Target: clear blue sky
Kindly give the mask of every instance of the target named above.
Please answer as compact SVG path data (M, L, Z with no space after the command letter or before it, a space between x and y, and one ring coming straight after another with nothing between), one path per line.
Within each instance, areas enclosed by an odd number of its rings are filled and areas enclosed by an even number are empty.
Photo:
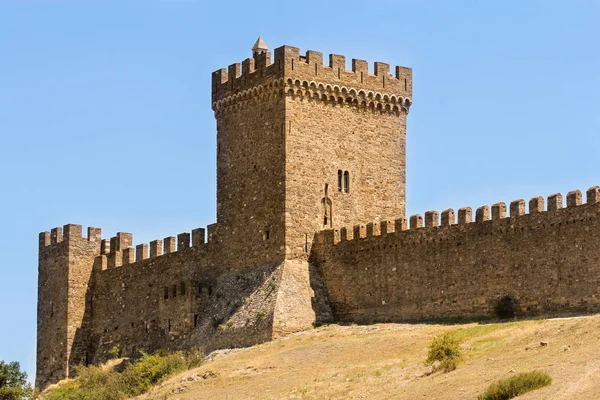
M260 34L272 49L284 44L336 54L369 60L413 67L414 101L408 120L408 213L481 205L590 187L600 183L600 51L600 1L422 1L262 1L226 2L183 0L94 1L0 0L0 166L2 173L0 209L0 359L20 361L32 379L35 369L37 258L38 232L68 223L101 227L106 238L118 231L133 232L136 244L201 227L215 220L215 125L210 105L210 72L249 57L252 44Z

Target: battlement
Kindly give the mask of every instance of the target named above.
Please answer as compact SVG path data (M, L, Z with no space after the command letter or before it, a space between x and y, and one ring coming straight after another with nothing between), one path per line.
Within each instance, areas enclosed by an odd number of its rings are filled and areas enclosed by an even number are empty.
M196 248L208 244L206 241L206 230L203 228L198 228L191 231L178 234L177 237L171 236L165 238L161 240L154 240L149 243L139 244L134 247L132 234L122 232L118 232L116 236L110 239L103 239L100 253L96 258L94 264L94 269L98 271L114 268L160 257L165 255L182 251L193 247ZM209 242L212 238L209 234Z
M101 240L101 228L87 227L87 237L83 238L82 227L83 226L74 224L68 224L61 227L53 228L50 232L46 231L39 234L39 246L40 250L46 247L56 245L66 241L85 239L90 242L97 242Z
M584 205L582 192L578 190L572 191L567 194L566 209L563 205L563 196L559 193L548 196L547 201L547 208L544 212L544 199L540 196L532 197L529 202L529 213L526 213L526 202L522 199L515 200L510 203L508 216L506 203L502 202L493 204L491 209L487 206L479 207L476 212L476 220L472 222L472 210L469 206L458 210L458 220L456 220L454 210L448 209L442 212L440 221L439 212L434 210L425 212L425 218L419 214L410 216L410 227L407 223L407 218L403 217L392 221L385 220L331 230L321 231L321 239L323 244L336 244L347 241L364 239L389 234L405 233L410 235L417 231L423 233L436 229L443 230L455 225L459 230L463 226L482 226L488 224L494 224L503 221L511 224L521 218L543 214L547 214L549 219L555 213L559 213L563 210L574 209L580 207L595 206L600 205L600 186L593 186L586 191L586 201ZM600 216L600 210L593 215ZM437 240L430 238L420 240ZM578 222L577 217L572 222Z
M213 72L212 77L212 98L213 110L217 111L229 104L267 94L310 94L311 99L318 94L318 100L334 98L337 103L340 99L351 104L364 100L367 104L371 101L396 100L399 107L403 106L408 110L412 96L412 68L396 66L392 76L389 64L375 61L370 73L368 61L352 59L351 70L346 70L346 56L330 54L328 66L323 64L323 53L311 50L300 56L300 49L290 46L283 46L275 49L274 62L271 61L271 53L265 52L248 59ZM303 92L297 91L304 88Z

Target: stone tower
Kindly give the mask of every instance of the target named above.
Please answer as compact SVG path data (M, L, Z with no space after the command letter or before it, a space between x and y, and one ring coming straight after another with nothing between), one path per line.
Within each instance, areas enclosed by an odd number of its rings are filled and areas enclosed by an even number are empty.
M89 308L91 304L88 290L95 258L100 253L101 239L101 230L96 228L88 228L87 238L82 238L82 226L70 224L40 234L39 252L37 328L37 360L36 387L42 387L70 376L72 367L81 364L87 364L87 354L85 346L86 326L90 312Z
M213 73L212 102L217 122L217 220L219 238L231 245L242 246L231 254L239 254L251 248L251 258L244 260L249 264L279 261L283 259L304 258L309 254L314 233L323 229L370 222L389 217L405 216L405 160L406 120L412 97L412 69L398 66L392 75L388 64L376 62L370 74L367 61L352 59L352 70L346 70L345 56L330 55L328 65L323 65L323 54L312 50L301 56L297 48L285 46L275 49L274 60L260 37L253 48L253 57Z

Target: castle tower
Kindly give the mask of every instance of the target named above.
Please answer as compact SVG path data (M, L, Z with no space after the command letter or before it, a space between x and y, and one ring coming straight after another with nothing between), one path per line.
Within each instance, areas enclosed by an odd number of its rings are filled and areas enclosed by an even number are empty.
M85 316L91 316L87 308L91 305L88 289L95 257L100 254L101 240L101 230L94 228L88 228L88 238L82 238L82 227L78 225L65 225L64 228L56 228L49 232L40 232L39 251L37 326L37 362L36 387L40 388L70 376L73 366L87 363L85 346L86 326Z
M322 52L308 51L302 56L297 48L286 46L275 49L274 61L260 37L253 48L253 57L213 73L212 102L217 122L217 217L219 237L230 244L234 242L244 246L239 251L252 251L252 263L272 262L292 258L305 258L310 250L314 233L323 229L405 215L405 160L406 120L412 97L412 72L410 68L396 67L393 76L387 63L376 62L370 74L367 61L352 59L352 69L347 71L344 56L330 55L328 65L324 65Z

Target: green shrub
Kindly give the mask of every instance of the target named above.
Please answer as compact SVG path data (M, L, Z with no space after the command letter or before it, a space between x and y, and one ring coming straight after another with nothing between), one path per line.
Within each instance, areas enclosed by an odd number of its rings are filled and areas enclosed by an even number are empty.
M142 357L133 364L127 366L121 375L123 389L125 394L129 396L135 396L144 393L152 386L171 374L187 369L187 365L186 360L182 352L179 352L164 356L158 354L150 355L142 353Z
M506 400L511 399L525 393L551 384L552 380L550 376L543 372L537 371L520 373L506 379L498 381L490 385L490 386L485 392L478 396L478 400Z
M456 369L458 365L463 359L463 354L460 345L460 341L451 331L434 338L429 346L429 350L425 365L429 366L439 362L439 364L434 366L434 370L442 369L445 373Z
M114 345L109 351L109 358L111 359L115 359L120 357L121 352L120 347L119 345Z
M50 391L45 399L52 400L121 400L131 396L136 396L144 393L153 386L174 373L198 366L204 361L204 353L202 349L193 348L185 352L170 353L165 350L160 350L151 355L142 352L140 357L134 362L128 363L121 372L115 368L106 370L100 367L92 366L87 367L79 366L76 370L76 378Z
M94 399L92 396L78 386L75 381L70 381L51 390L44 398L46 400L89 400Z
M503 319L509 319L514 318L517 310L516 302L513 297L509 295L505 295L494 303L494 313L498 318Z

